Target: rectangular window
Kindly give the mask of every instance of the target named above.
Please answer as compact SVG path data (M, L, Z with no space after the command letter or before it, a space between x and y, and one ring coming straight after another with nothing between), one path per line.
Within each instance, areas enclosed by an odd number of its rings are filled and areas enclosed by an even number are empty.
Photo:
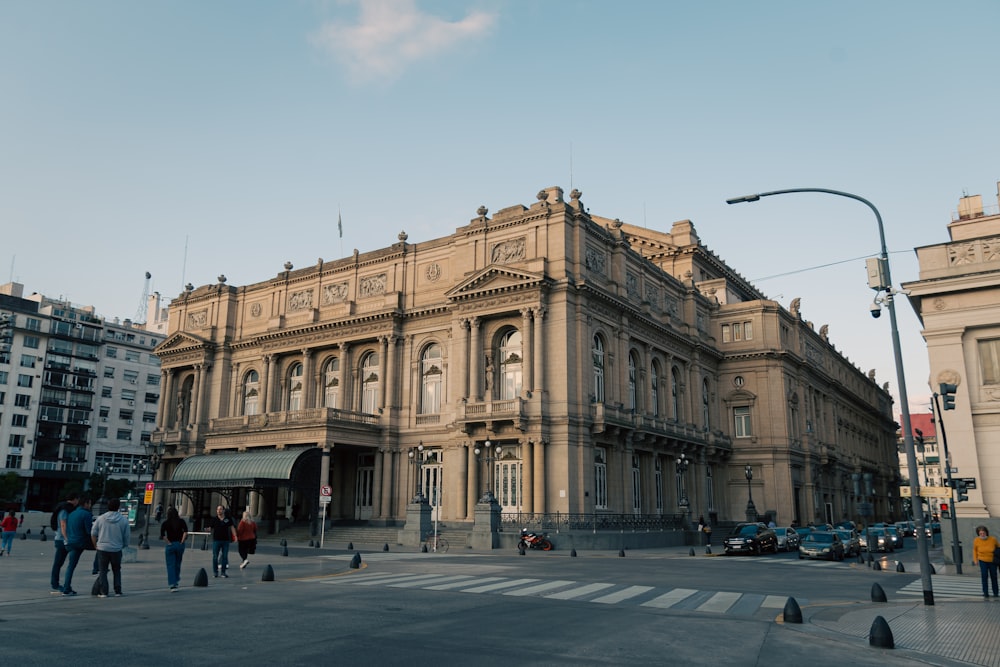
M36 355L30 354L22 354L20 361L20 366L26 368L34 368L36 364L37 359Z
M28 317L26 319L25 328L30 331L41 331L41 320L34 318Z
M7 384L9 375L7 371L0 371L0 384Z
M108 436L108 428L104 426L99 426L97 429L97 437L100 439L106 439Z
M144 412L142 418L143 423L154 424L156 423L156 413L150 412Z
M140 361L140 354L138 351L130 350L125 350L125 361L138 362Z
M744 334L744 340L753 340L753 326L751 321L743 322Z
M731 342L731 329L730 325L722 325L722 342L727 343Z
M127 382L133 384L137 383L138 376L138 372L133 370L125 370L123 373L123 379Z
M6 461L6 468L11 469L17 469L21 467L22 457L21 455L8 454Z
M9 437L8 444L10 448L20 448L24 446L25 438L24 434L11 434Z
M112 387L108 386L104 386L106 387L102 387L101 394L103 398L112 398Z
M133 419L134 411L129 409L120 409L119 414L119 419L124 420L128 420L130 423Z
M752 436L750 417L750 407L734 407L734 425L735 437L740 438L747 438Z
M24 394L16 394L15 399L15 406L23 408L30 408L31 402L31 396Z
M146 384L152 386L158 386L160 383L160 376L157 374L153 374L151 373L146 375Z
M155 404L159 400L159 396L160 395L146 392L144 402L148 404Z
M608 505L607 486L607 468L606 461L607 453L604 448L595 448L595 488L594 492L595 504L595 508L600 509L607 509Z
M995 338L978 341L978 347L982 377L982 384L987 385L1000 384L1000 338Z
M12 414L11 427L26 427L28 422L28 416L25 414Z
M33 381L32 376L23 374L19 374L18 377L17 386L22 387L32 387Z
M132 431L127 429L118 429L116 436L118 440L127 441L132 441Z
M108 346L106 349L106 358L117 358L118 354L118 349L112 346Z
M108 366L104 368L104 377L107 378L113 378L115 373L115 368L110 366Z
M121 392L121 398L124 400L134 401L136 397L136 391L131 389L123 389Z
M40 345L40 341L39 336L25 335L23 339L23 347L33 349L38 349Z

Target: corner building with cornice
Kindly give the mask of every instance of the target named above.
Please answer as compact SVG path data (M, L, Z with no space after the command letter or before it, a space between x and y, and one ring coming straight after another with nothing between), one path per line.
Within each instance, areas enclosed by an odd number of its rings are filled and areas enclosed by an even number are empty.
M420 504L451 531L473 530L484 504L510 529L536 525L600 536L602 530L646 532L653 543L675 543L699 516L720 524L747 520L749 497L761 519L770 514L780 525L857 518L866 506L886 521L899 515L894 424L890 394L853 365L797 312L768 299L702 244L691 221L675 222L669 232L652 231L588 213L575 189L567 202L561 187L540 191L533 205L507 207L489 217L487 209L447 237L411 244L404 232L390 247L301 268L291 266L262 282L238 287L225 282L188 288L170 304L168 338L155 350L162 363L163 398L153 439L165 451L156 492L187 516L204 517L218 502L250 511L270 530L325 515L329 521L403 528Z

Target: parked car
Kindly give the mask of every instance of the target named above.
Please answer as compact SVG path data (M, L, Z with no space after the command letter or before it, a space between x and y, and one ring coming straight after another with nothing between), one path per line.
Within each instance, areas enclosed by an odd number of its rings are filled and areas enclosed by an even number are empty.
M872 527L858 533L863 549L869 551L890 553L894 551L894 547L891 538L882 527Z
M845 553L844 545L837 533L830 531L815 531L804 537L799 545L799 558L818 558L830 560L843 561Z
M892 541L894 550L904 548L904 542L903 538L899 533L895 526L896 525L887 525L883 528L890 537Z
M724 549L727 556L736 553L749 553L757 556L766 551L777 553L778 549L778 541L774 530L769 528L764 523L741 523L734 527L730 534L724 540Z
M773 529L777 538L779 550L786 551L797 550L801 540L799 533L795 529L788 527L778 527Z
M841 528L833 530L840 538L844 545L845 556L856 556L860 554L862 550L860 538L858 532L852 529Z
M915 536L916 528L914 521L899 521L894 524L899 534L903 537L911 537Z

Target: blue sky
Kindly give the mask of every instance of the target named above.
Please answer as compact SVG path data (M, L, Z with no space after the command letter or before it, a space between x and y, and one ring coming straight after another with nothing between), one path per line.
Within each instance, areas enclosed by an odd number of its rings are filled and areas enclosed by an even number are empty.
M883 215L896 285L918 278L913 247L947 241L946 227L962 193L979 194L992 206L1000 177L996 33L1000 4L992 0L951 2L901 1L624 2L556 0L288 0L284 2L8 1L0 3L0 282L21 281L27 289L93 306L105 317L135 317L148 270L153 289L172 299L186 282L208 284L224 273L232 285L261 281L279 272L287 260L299 267L389 245L404 229L413 243L447 235L473 218L481 204L492 210L530 202L543 186L578 187L590 212L666 231L675 220L692 219L704 243L783 305L800 296L803 318L830 327L830 339L860 368L897 389L887 317L872 319L863 257L879 253L877 226L867 206L835 196L796 194L728 207L726 197L798 186L849 191L873 201ZM923 411L929 391L926 351L911 306L900 298L898 308L911 407Z

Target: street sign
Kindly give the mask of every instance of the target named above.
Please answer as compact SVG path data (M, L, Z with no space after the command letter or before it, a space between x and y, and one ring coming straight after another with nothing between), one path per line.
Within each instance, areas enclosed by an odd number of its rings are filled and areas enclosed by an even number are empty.
M977 489L976 482L976 478L959 478L965 482L966 489Z
M153 501L153 497L155 488L155 483L149 482L145 484L144 505L151 505Z
M320 489L320 495L319 500L321 504L329 504L332 499L332 487L328 485L323 485Z
M950 488L942 486L924 486L920 488L920 496L923 498L946 498L950 497ZM911 489L909 486L900 487L900 497L911 497Z

